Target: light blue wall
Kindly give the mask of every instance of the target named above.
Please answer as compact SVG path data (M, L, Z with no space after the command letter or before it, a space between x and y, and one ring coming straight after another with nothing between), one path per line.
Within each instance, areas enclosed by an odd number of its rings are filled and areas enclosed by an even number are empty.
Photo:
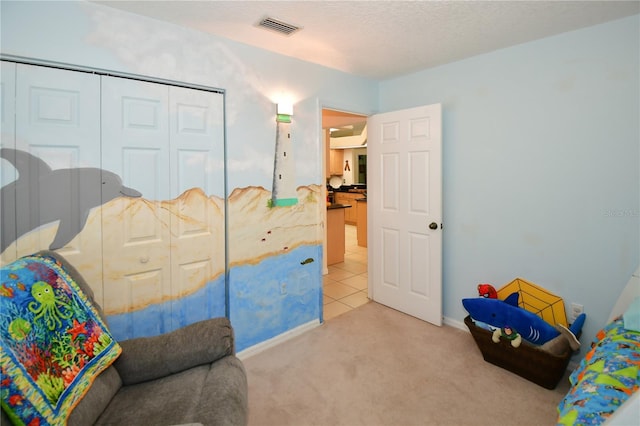
M229 189L257 185L271 189L275 140L275 103L281 95L293 100L295 118L293 137L297 147L296 160L300 163L297 185L325 182L318 161L320 132L315 112L295 110L295 105L305 100L316 99L325 104L367 114L373 112L377 104L377 86L375 82L210 35L87 2L49 1L1 1L2 53L174 80L220 88L226 90Z
M588 316L585 333L589 340L605 321L621 289L638 266L640 255L640 107L640 18L636 16L520 45L380 83L380 110L389 111L433 103L443 104L444 235L444 315L460 321L466 314L460 302L462 298L475 296L477 283L489 282L499 287L519 276L539 284L563 297L566 303L582 303Z
M637 16L494 52L415 74L378 83L197 32L88 3L2 1L2 53L146 75L217 87L226 90L229 190L256 185L270 189L275 137L274 98L285 93L301 106L294 120L298 185L322 183L317 105L322 105L366 114L432 103L443 103L444 161L444 315L461 321L465 314L459 299L473 295L478 282L491 282L499 286L519 275L551 289L566 299L584 304L588 317L585 336L592 336L605 319L620 289L637 266L640 255L640 215L639 44L640 22Z
M296 169L296 186L325 185L321 159L324 149L320 126L320 107L326 105L366 114L373 111L377 103L377 85L375 81L357 77L220 38L87 2L21 2L1 1L1 52L5 54L159 78L219 88L225 90L228 195L238 188L262 187L271 192L274 163L276 130L275 103L282 97L294 103L292 140ZM229 274L229 312L236 329L237 349L241 350L303 324L320 318L322 276L321 259L322 218L318 207L317 226L299 238L310 242L285 255L268 256L262 261L232 268ZM247 244L246 238L227 230L230 263L239 246ZM288 293L282 296L279 283L287 281ZM317 261L302 265L300 261L310 257ZM229 218L241 224L243 219Z

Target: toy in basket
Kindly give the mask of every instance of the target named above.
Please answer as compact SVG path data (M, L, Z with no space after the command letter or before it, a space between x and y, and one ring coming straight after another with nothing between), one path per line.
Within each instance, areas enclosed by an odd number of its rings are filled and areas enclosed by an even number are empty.
M563 300L540 287L519 278L497 291L497 297L504 296L506 291L514 290L504 300L491 298L485 284L478 286L480 297L463 299L463 305L470 315L465 319L465 323L471 332L485 360L513 372L546 388L553 389L563 375L572 353L580 347L578 338L586 317L582 313L571 326L567 329ZM555 324L550 324L546 318L550 318Z
M567 328L568 324L565 311L564 302L562 298L533 283L521 278L517 278L512 281L501 288L497 292L497 298L505 300L511 294L515 292L519 293L519 300L518 305L530 312L534 313L552 325L560 324Z

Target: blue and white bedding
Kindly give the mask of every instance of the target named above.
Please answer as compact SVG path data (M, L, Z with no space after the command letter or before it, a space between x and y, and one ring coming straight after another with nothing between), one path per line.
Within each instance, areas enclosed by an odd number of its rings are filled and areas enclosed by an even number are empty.
M594 425L603 423L638 390L640 383L638 375L640 368L640 331L634 324L637 319L631 319L638 314L639 298L629 308L624 316L619 316L598 332L589 352L570 376L571 388L558 407L559 414L557 424L562 425Z

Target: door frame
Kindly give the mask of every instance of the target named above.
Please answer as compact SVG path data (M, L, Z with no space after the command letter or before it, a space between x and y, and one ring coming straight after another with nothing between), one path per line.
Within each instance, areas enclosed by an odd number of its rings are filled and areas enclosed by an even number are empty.
M321 166L322 180L326 181L326 171L328 160L326 153L327 151L325 136L324 132L325 126L323 118L325 110L329 110L350 115L356 117L361 117L367 119L369 115L362 113L354 112L328 106L320 103L319 107L320 121L320 146L322 162ZM323 226L324 230L323 245L323 275L328 274L328 267L326 262L327 226ZM322 223L326 225L326 208L322 208ZM326 182L324 182L322 194L324 199L326 200L327 194ZM346 117L344 122L341 121L341 125L346 125L350 124L350 119Z

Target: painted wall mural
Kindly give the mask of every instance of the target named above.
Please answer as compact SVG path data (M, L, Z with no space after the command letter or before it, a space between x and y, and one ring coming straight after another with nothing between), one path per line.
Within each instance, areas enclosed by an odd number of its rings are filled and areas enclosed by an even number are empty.
M272 206L286 206L295 205L298 201L294 191L295 179L295 164L293 158L293 154L291 138L291 112L288 107L286 113L278 112L276 119L276 137L272 192ZM278 105L278 111L282 107Z
M139 147L110 152L116 145L105 139L111 132L104 132L88 145L95 147L102 145L90 163L106 164L106 154L110 168L64 166L78 163L68 146L54 145L46 138L33 142L26 138L7 137L0 152L3 165L1 263L5 264L19 257L47 248L59 251L77 268L92 288L106 315L114 336L119 340L161 334L203 319L228 315L234 324L238 350L243 350L301 325L320 320L322 298L322 237L319 213L324 206L321 184L295 186L296 168L291 114L279 114L274 121L267 137L271 140L273 162L271 191L259 185L233 189L227 199L207 192L203 185L188 187L174 198L158 199L149 196L156 185L148 172L186 182L214 181L211 188L219 188L222 174L209 175L210 164L224 162L221 149L213 159L210 152L157 142L157 147L182 160L173 171L168 161L158 170L148 149ZM209 125L194 119L205 115L186 116L184 104L167 120L179 122L177 128L185 130L184 123L193 125L190 130L206 129ZM127 122L134 125L155 113L144 100L146 92L138 95L142 115L127 115ZM148 164L154 167L128 167L124 164ZM111 86L119 82L112 77L105 77ZM130 184L125 185L121 176L112 170L119 170ZM13 140L19 140L20 149L11 148ZM154 195L169 195L165 187ZM43 74L45 82L47 73L40 69L30 70ZM188 113L201 111L193 106ZM55 81L63 70L56 70ZM122 157L122 164L113 161Z
M228 200L230 230L242 244L235 244L229 264L230 293L234 295L230 302L230 316L235 325L238 349L242 350L319 317L322 242L317 240L317 214L322 198L321 185L310 185L296 188L296 205L285 207L272 206L272 192L262 187L248 187L234 190ZM161 209L154 208L154 202L141 197L117 196L90 210L85 224L72 238L82 238L89 246L74 263L98 295L116 339L156 335L212 316L225 315L225 282L224 265L220 264L209 276L194 275L176 279L184 285L164 292L152 284L146 292L143 287L132 287L116 278L128 275L140 268L140 255L127 256L119 250L116 236L122 226L123 212L131 216L126 219L133 227L159 227L169 229L194 225L203 210L209 211L210 223L206 226L219 230L211 235L224 235L224 200L219 197L208 196L199 188L191 188L177 199L161 201ZM7 245L12 248L18 241L24 247L30 247L32 252L46 248L41 242L55 241L60 226L53 219L35 231L23 233L16 241ZM189 251L211 250L202 246L186 245L180 249L182 256L189 257ZM162 252L154 256L171 265L171 255L167 244ZM11 228L11 217L2 214L2 229ZM14 181L2 188L3 195L16 185ZM210 247L223 247L223 242L213 240ZM13 260L3 252L3 263ZM215 258L224 257L224 252L217 250ZM95 283L102 282L104 275L104 288L96 287ZM112 253L102 261L101 252ZM129 297L132 291L136 293L133 299ZM38 159L34 164L45 163Z
M60 221L55 236L48 248L52 250L62 248L80 232L86 223L91 209L120 196L133 197L140 197L142 193L123 185L120 177L114 173L97 168L76 168L52 170L46 162L35 156L20 150L1 148L0 156L16 168L18 175L17 180L2 187L1 191L2 213L2 234L0 252L4 251L11 243L32 230L55 221ZM17 213L23 214L30 211L34 204L43 207L35 214L28 214L29 220L19 219ZM75 204L75 208L81 216L73 219L70 209ZM75 182L79 183L78 188L71 185Z
M157 334L207 316L230 315L236 334L237 350L242 350L304 324L320 321L322 304L323 174L319 161L319 93L345 109L364 110L376 100L373 83L276 55L267 60L254 51L216 37L147 19L96 4L81 2L32 7L27 3L3 7L3 22L11 36L3 41L3 48L20 56L224 89L224 122L217 128L224 136L214 139L216 146L226 140L226 159L219 153L200 162L197 149L187 147L179 152L172 151L174 143L159 136L148 139L157 145L166 143L154 161L150 146L124 145L122 134L114 132L123 114L116 109L105 118L105 108L90 109L82 101L101 99L94 91L78 100L83 117L101 114L105 124L79 140L95 147L89 152L80 147L76 158L69 148L67 136L59 137L59 147L48 149L53 131L15 138L14 145L4 136L2 146L35 153L54 169L91 166L110 171L121 177L125 185L143 194L139 198L117 197L91 209L82 230L58 251L74 264L92 286L118 339ZM57 232L57 220L22 235L0 254L0 263L50 246ZM286 167L279 167L289 178L274 187L278 134L275 105L281 94L295 104L295 114L285 133ZM144 87L126 98L148 100L135 108L146 113L132 132L141 132L153 123L175 123L175 115L154 115L146 108L156 104ZM209 186L200 184L202 163L206 173L214 167L216 175ZM38 21L38 36L24 37L22 26ZM68 46L41 50L43 43L30 44L44 34L53 46ZM185 169L170 161L193 154L193 161L184 161ZM13 180L2 170L2 185ZM37 87L46 87L50 77L43 77ZM60 112L49 108L55 119L61 119ZM90 87L100 90L104 85L87 82ZM75 129L60 122L56 129ZM191 126L190 136L198 134L197 126ZM52 12L65 19L50 20ZM3 69L2 80L11 75ZM57 82L67 81L61 76L54 77ZM103 101L110 101L112 96L102 96ZM115 101L114 106L130 104Z
M234 190L228 198L230 230L229 234L234 236L229 265L230 318L236 330L237 349L242 350L267 340L296 327L320 318L321 290L322 240L318 238L318 213L323 199L321 185L305 185L294 189L295 176L294 147L292 140L292 117L290 108L285 108L276 115L275 147L272 191L268 192L262 187L252 187Z
M229 289L230 297L230 317L236 330L237 348L241 350L266 340L293 328L319 318L321 298L321 269L322 243L317 236L317 216L322 194L320 185L298 186L296 193L299 201L296 205L288 207L271 207L271 192L261 187L252 187L234 190L228 199L229 213L229 233L234 235L235 244L230 252Z

